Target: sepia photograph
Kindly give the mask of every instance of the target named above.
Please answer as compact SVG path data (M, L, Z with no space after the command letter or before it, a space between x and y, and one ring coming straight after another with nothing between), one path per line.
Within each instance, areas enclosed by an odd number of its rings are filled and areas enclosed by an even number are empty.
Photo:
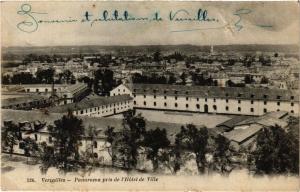
M259 1L253 2L225 1L26 1L1 1L1 190L23 190L134 191L274 191L299 191L299 118L300 16L299 1Z

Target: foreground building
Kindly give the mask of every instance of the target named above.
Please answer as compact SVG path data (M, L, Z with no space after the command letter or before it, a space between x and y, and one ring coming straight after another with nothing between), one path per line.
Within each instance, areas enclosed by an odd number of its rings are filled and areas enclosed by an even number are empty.
M4 127L8 126L12 123L20 127L21 134L19 139L15 145L13 152L16 154L24 155L24 147L22 144L23 140L28 137L34 140L39 144L43 143L43 142L50 146L53 145L54 139L51 135L49 131L48 126L55 126L54 121L58 120L62 118L64 114L56 113L45 113L38 111L31 111L13 110L4 109L2 112L2 117L1 126L3 131ZM80 143L79 150L83 155L86 151L92 153L96 161L101 164L106 165L112 165L111 148L111 144L106 142L106 137L104 133L108 127L114 127L114 131L119 131L124 128L123 119L109 118L100 118L83 116L79 118L82 120L82 123L85 130ZM175 136L180 130L182 125L173 123L166 123L160 122L146 121L147 126L146 129L156 129L157 127L166 129L167 131L169 140L173 143L175 142ZM91 128L95 129L94 130L93 136L90 135L89 130ZM9 152L4 150L3 152Z
M234 149L238 150L242 147L247 148L251 147L255 147L256 137L260 130L274 126L278 125L279 126L286 130L288 126L288 117L289 117L287 112L280 111L278 112L271 112L259 117L237 116L216 126L216 132L224 136L229 140L231 145Z
M181 111L196 112L222 114L248 115L259 116L272 111L286 111L292 114L298 114L299 110L299 95L296 91L275 89L238 87L226 87L204 86L164 85L166 84L121 84L110 92L111 96L117 95L130 94L133 98L133 104L134 108Z

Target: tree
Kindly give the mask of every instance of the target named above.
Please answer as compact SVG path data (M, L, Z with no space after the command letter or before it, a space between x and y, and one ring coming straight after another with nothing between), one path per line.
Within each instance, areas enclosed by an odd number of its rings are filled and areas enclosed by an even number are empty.
M75 117L70 111L68 115L64 115L61 119L54 121L54 126L49 126L50 135L53 139L53 153L54 165L51 165L56 167L60 170L64 172L70 171L75 169L76 170L79 166L79 148L80 142L84 133L84 128L82 124L82 120Z
M170 142L167 137L167 134L165 129L161 129L157 128L154 130L152 130L146 131L143 143L145 147L147 147L150 149L148 150L147 151L147 158L151 160L153 165L153 171L156 171L158 167L158 161L159 163L158 157L158 153L159 149L161 149L165 148L169 146Z
M77 80L80 82L82 82L88 85L88 86L91 90L93 85L94 80L91 78L87 76L85 76Z
M49 68L47 69L42 69L37 71L36 74L36 78L38 83L42 83L49 84L53 83L54 79L54 75L55 71L53 68Z
M154 52L153 56L153 60L156 62L162 61L161 60L161 55L160 51L155 51L157 52Z
M135 168L137 163L138 150L142 145L145 132L145 128L146 124L144 118L140 115L135 115L135 111L131 110L124 113L123 125L123 129L118 132L114 132L114 128L110 127L104 132L107 137L107 141L112 144L112 155L113 163L117 162L121 163L123 167L128 169Z
M2 150L8 151L11 157L14 151L14 146L18 144L18 142L17 142L20 138L19 129L18 125L17 125L12 122L4 122L4 127L2 127L1 142Z
M256 150L252 154L254 160L255 168L255 172L258 174L276 174L289 173L298 174L299 169L298 164L299 166L299 146L298 148L299 141L294 135L287 133L284 129L277 125L267 128L263 128L258 134L256 140Z
M94 76L93 89L96 94L100 94L103 90L101 89L103 76L102 70L98 69L99 70L95 71Z
M112 150L113 145L112 145L115 140L115 139L117 135L118 134L114 131L114 127L112 127L108 126L108 127L105 131L104 133L106 137L106 143L107 141L110 145L111 146L107 149L111 149L111 152L110 150L108 151L112 159L112 163L113 165L115 161L115 157L113 153L113 148Z
M116 135L116 133L114 131L114 127L110 127L110 126L105 130L104 134L105 134L107 138L106 137L107 142L112 143L113 143L114 139Z
M207 151L208 139L209 137L207 128L205 127L198 129L192 124L188 124L185 129L184 125L181 128L181 132L176 135L176 139L178 139L178 144L181 148L189 150L195 153L196 155L196 161L199 173L204 173L206 163L205 154Z
M245 84L251 84L253 81L252 77L250 75L246 75L244 79Z
M88 150L91 150L89 156L93 158L92 159L93 165L95 161L94 160L95 156L94 155L94 145L95 147L94 143L97 142L97 138L101 130L97 130L95 127L91 126L89 126L87 130L86 134L91 143L89 146Z
M94 81L93 85L94 87L94 91L96 94L105 95L109 95L109 91L115 86L115 82L114 75L113 71L112 71L108 69L103 70L99 69L94 73Z
M71 83L71 81L73 74L70 70L66 70L64 71L63 71L62 75L62 79L67 83Z
M74 75L71 75L70 83L72 84L76 84L76 79Z
M2 84L10 84L10 79L11 79L10 75L4 75L2 74L1 78L2 76Z
M223 136L222 135L218 135L215 140L216 146L216 148L213 155L214 157L214 161L213 163L217 170L222 172L220 173L224 174L222 173L226 173L231 170L226 169L228 168L230 164L230 158L231 154L230 149L230 141Z
M23 140L23 145L24 153L27 158L27 164L28 162L28 157L35 156L37 156L39 151L39 147L35 140L34 140L29 137L28 137Z
M174 74L172 73L169 77L168 84L175 84L176 83L176 79Z
M181 157L181 152L180 154L181 148L181 144L180 139L181 138L177 137L175 139L175 145L172 149L170 153L171 159L170 157L171 163L173 166L173 173L175 173L180 170L180 168L182 164Z
M181 81L182 79L182 84L185 85L186 84L186 80L187 76L184 72L180 75Z
M127 160L126 164L130 167L135 167L137 163L138 148L141 146L142 142L145 132L146 123L144 119L140 114L136 115L135 116L135 111L130 111L124 113L123 126L124 128L121 133L123 142L125 147L123 151L125 156Z
M233 81L229 80L226 82L226 85L229 87L245 87L245 84L243 83L234 83Z
M42 142L41 145L40 156L41 162L40 169L42 174L46 174L48 169L52 166L54 166L54 168L57 164L56 159L52 157L54 157L54 147L52 146L47 145L46 142Z
M268 82L268 78L267 78L264 76L263 76L260 83L263 84L267 84Z
M31 84L36 82L36 81L32 74L28 73L25 73L21 72L23 73L18 73L13 75L11 79L11 83L14 84Z
M109 95L109 93L115 85L114 75L113 71L106 69L105 68L103 75L102 81L103 91L104 95Z

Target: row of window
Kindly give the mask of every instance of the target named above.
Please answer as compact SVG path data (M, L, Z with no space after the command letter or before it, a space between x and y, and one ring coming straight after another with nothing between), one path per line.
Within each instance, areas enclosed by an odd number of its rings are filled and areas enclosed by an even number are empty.
M196 104L196 108L199 109L200 109L200 105L198 104ZM216 110L217 110L217 106L215 105L213 105L213 109ZM225 108L226 111L229 111L229 107L227 105ZM250 108L250 112L254 112L254 108ZM155 102L153 102L153 106L155 106L158 104ZM267 111L267 109L266 108L263 109L264 111L265 114ZM164 106L167 107L167 103L165 102L164 101ZM177 103L176 103L174 105L177 109L178 105ZM143 104L144 104L145 107L147 104L145 100ZM184 105L187 107L185 108L189 108L189 104ZM241 107L238 107L238 111L241 111ZM134 101L134 105L136 105L136 101ZM293 109L292 111L291 109L291 113L294 113ZM276 110L279 111L279 110L280 109Z
M126 102L115 103L112 105L113 104L107 105L105 105L101 106L102 109L110 107L114 106L113 107L125 104L125 105L128 104L128 106L130 102L128 101L124 101ZM95 112L96 111L100 110L100 105L99 107L91 108L90 107L89 112L93 112L93 108ZM81 109L80 114L83 114L84 112L84 110L82 110ZM88 113L88 109L85 109L85 112Z
M40 89L37 88L35 91L36 92L40 92ZM46 88L44 92L48 93L46 92L48 92L48 88ZM30 89L27 89L27 92L30 92ZM54 92L58 91L56 90L58 89L54 89Z
M100 106L99 108L98 106L97 108L91 108L88 110L89 109L82 110L79 112L80 111L75 111L75 114L78 115L79 113L82 114L90 112L90 113L93 112L93 109L94 109L94 112L96 112L100 110ZM119 110L125 108L123 109L128 108L130 107L129 103L127 106L126 104L123 108L123 106L117 108L116 109L114 104L114 109ZM108 109L108 106L105 106L106 109ZM102 111L103 114L105 111L105 110L103 110ZM104 106L101 107L103 109L104 109ZM111 109L110 109L111 112L113 110ZM106 111L107 113L109 110L107 110ZM100 112L97 113L100 114Z
M213 102L216 102L216 98L213 98ZM251 104L254 104L254 102L255 101L251 100ZM264 105L268 104L267 103L267 101L264 101ZM277 102L277 105L280 106L280 102ZM230 100L226 99L226 103L230 102L228 101ZM239 105L241 102L241 100L238 100ZM294 106L294 104L292 101L291 106ZM164 96L164 99L167 99L167 96ZM175 98L176 101L178 99L176 95ZM187 102L189 98L190 97L186 97ZM205 102L207 102L207 98L205 98ZM154 95L154 100L156 97L156 95ZM146 95L144 95L144 98L146 98ZM197 98L197 101L199 101L199 98ZM136 95L133 96L136 97Z
M237 97L242 97L243 93L239 93L238 92ZM263 95L263 98L267 99L268 97L268 95ZM281 99L282 96L278 95L277 96L276 98L278 99ZM163 93L166 94L169 92L166 90L164 90ZM178 94L179 91L175 90L174 93L174 94ZM153 92L154 94L157 93L157 90L154 89ZM252 94L250 96L251 98L255 98L253 97L256 95ZM290 99L293 100L294 98L294 96L290 96ZM187 91L184 93L187 95L190 93ZM227 97L230 95L227 93L224 95ZM133 91L135 94L136 90L136 89L134 89ZM145 90L144 88L144 92L147 92L146 88ZM125 90L124 91L125 93Z
M119 90L118 88L118 92L121 92L120 88ZM125 92L125 89L123 89L123 92Z

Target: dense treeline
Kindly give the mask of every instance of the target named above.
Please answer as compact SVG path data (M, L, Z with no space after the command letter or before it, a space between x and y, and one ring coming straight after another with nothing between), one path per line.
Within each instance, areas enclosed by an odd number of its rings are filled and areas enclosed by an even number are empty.
M70 70L66 70L61 73L57 74L57 77L55 77L55 70L51 68L47 68L49 69L45 69L37 70L36 74L34 76L33 74L24 72L18 73L13 74L12 76L8 75L3 75L2 73L2 83L5 84L49 84L53 83L53 82L58 84L63 83L67 83L72 84L76 83L76 80L73 74Z
M182 127L175 135L174 141L171 141L166 129L158 127L152 130L147 129L147 125L145 120L140 114L136 115L134 111L129 111L124 114L123 125L123 129L117 131L112 127L108 127L104 133L106 137L105 141L111 145L106 145L111 155L113 166L124 168L128 170L137 169L141 169L141 165L147 163L141 157L142 153L151 163L152 172L168 172L174 174L187 169L187 162L194 162L195 167L188 167L195 170L197 174L202 174L210 172L217 172L223 174L229 174L234 168L247 167L250 173L259 174L298 174L299 154L298 146L299 142L297 137L291 129L285 130L278 126L264 128L258 132L254 145L236 150L231 146L230 141L221 135L217 135L213 132L205 127L197 127L191 124ZM95 168L99 163L93 152L95 144L99 131L93 127L84 128L81 120L69 113L48 126L49 133L52 138L50 143L45 142L38 144L34 139L26 138L21 139L21 130L20 126L13 123L5 123L2 129L2 149L8 153L13 154L14 150L13 146L19 143L24 152L24 156L37 158L41 163L40 169L44 174L50 167L54 167L63 172L75 171L90 168ZM82 142L83 135L87 136L91 141L91 146L87 146L88 150L80 154L79 147ZM292 119L290 124L294 125L299 124L299 119ZM40 128L37 126L35 132ZM149 172L149 165L146 167ZM236 161L237 157L241 160Z

